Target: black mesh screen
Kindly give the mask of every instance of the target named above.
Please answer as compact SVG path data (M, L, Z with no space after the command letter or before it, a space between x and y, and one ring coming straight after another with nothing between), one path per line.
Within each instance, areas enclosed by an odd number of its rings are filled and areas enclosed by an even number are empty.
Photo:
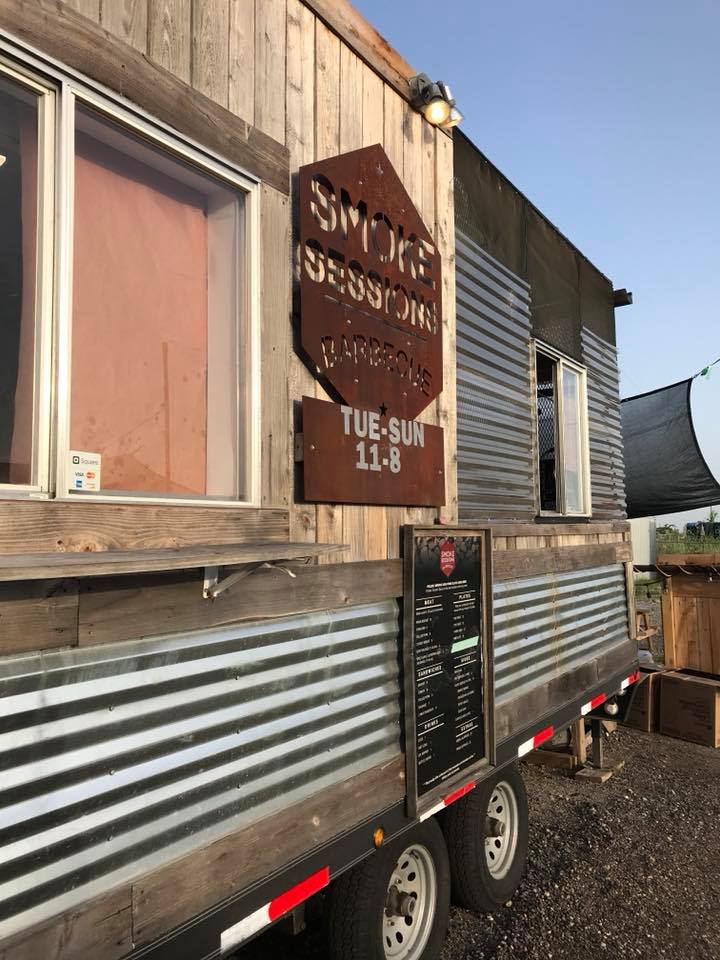
M709 469L698 446L692 419L690 403L691 379L659 390L623 400L621 406L626 475L627 513L629 518L653 516L710 506L720 502L720 486Z
M556 417L555 376L556 362L538 352L536 362L538 443L540 507L542 511L557 511L556 452Z
M524 198L474 146L459 130L454 133L455 216L458 227L487 252L518 276L525 277Z
M612 283L582 258L579 258L580 274L580 313L583 326L590 330L605 341L614 345L616 341Z
M615 321L611 283L584 258L527 200L460 131L454 130L455 216L458 227L489 254L531 285L533 335L571 357L582 361L580 338L581 323L607 342L615 344Z
M581 359L579 277L577 254L567 241L544 219L530 206L527 212L527 251L528 279L531 285L532 305L532 327L535 336L570 357Z

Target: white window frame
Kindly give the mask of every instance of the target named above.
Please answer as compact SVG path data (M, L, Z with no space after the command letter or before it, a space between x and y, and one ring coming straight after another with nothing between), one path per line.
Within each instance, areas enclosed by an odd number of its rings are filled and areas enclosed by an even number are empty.
M51 489L51 476L50 472L53 378L52 348L54 251L55 247L55 137L58 88L12 60L0 56L0 74L38 96L38 140L36 270L34 290L34 305L35 309L32 450L31 458L33 478L29 484L0 483L0 495L3 499L16 498L47 498Z
M532 341L531 348L534 422L536 495L537 515L544 517L590 517L592 512L589 444L589 421L587 397L587 371L583 366L541 341ZM562 509L554 511L540 509L541 500L539 467L539 432L537 410L537 384L536 373L538 352L556 362L555 391L556 480L557 497ZM583 509L579 511L567 510L564 476L565 441L563 427L563 406L562 373L564 367L579 375L579 394L581 490L583 505Z
M43 184L42 254L39 246L37 279L40 345L36 344L37 384L36 410L37 424L33 438L37 448L37 485L0 484L0 497L55 499L68 502L142 503L226 507L259 506L261 501L261 390L260 385L261 341L260 279L261 275L260 225L261 181L157 120L150 119L138 108L37 53L29 53L4 39L0 40L0 72L54 98L43 125L43 159L37 182ZM239 341L242 345L242 366L237 375L245 377L247 402L238 401L238 424L241 435L238 445L238 483L243 498L223 499L201 495L194 497L104 492L79 494L70 490L68 472L72 342L72 314L74 121L76 104L86 106L169 153L218 178L243 195L240 277Z

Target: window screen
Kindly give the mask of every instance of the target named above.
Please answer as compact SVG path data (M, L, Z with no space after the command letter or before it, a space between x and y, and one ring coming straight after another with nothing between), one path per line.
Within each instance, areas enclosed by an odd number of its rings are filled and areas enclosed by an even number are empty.
M38 96L6 78L0 78L0 210L2 214L2 228L0 232L0 484L30 484L34 482L33 446L33 424L35 404L36 268L38 237Z
M585 372L565 359L536 347L537 444L538 456L539 499L541 512L568 515L585 515L590 511L586 389Z
M238 458L242 443L239 409L243 386L239 372L239 225L242 214L241 195L231 187L82 107L77 112L75 142L74 249L70 447L100 457L101 490L127 493L234 498L245 494Z

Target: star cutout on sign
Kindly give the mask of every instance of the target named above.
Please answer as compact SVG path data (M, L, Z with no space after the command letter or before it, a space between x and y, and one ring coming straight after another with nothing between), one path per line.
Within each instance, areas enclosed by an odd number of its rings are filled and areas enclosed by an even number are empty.
M379 406L380 414L383 417L387 415L387 406L383 403Z

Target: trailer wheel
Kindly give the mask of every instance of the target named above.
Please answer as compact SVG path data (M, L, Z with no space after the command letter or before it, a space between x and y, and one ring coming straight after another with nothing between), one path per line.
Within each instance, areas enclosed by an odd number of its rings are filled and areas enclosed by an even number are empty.
M521 881L526 869L528 836L528 806L524 783L517 766L511 766L482 782L468 795L455 803L442 815L442 823L450 858L453 901L460 906L479 912L492 913L513 895Z
M332 960L438 960L448 924L450 892L450 873L447 850L442 831L433 819L416 826L334 881L329 891L327 917L329 954Z

